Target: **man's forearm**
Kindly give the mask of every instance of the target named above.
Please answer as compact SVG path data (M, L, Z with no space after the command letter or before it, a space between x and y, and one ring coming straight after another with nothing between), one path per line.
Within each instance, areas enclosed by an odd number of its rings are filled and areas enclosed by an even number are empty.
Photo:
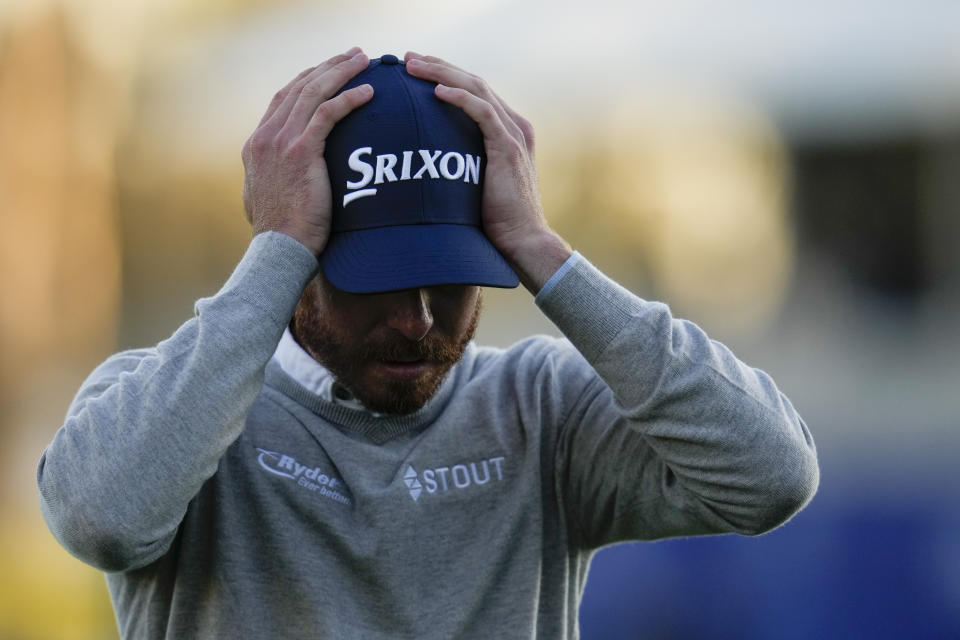
M593 539L602 544L625 538L643 538L729 531L754 534L781 523L809 500L817 483L817 461L811 436L792 405L765 373L748 366L690 322L674 318L665 304L644 301L618 285L580 258L550 291L537 298L537 303L580 351L613 393L613 397L599 395L576 408L575 426L569 426L571 475L585 526L597 526ZM617 495L605 495L605 487L618 486ZM588 461L607 460L605 467L589 466ZM604 473L612 474L618 482L603 482ZM614 501L617 507L604 510L604 500ZM616 515L607 521L600 513ZM643 453L653 450L653 459Z
M275 233L258 236L226 285L216 296L197 302L197 315L154 349L118 354L99 367L83 385L67 416L67 420L41 458L37 475L44 515L57 538L76 556L105 570L124 570L148 563L166 551L190 501L216 469L220 457L241 432L248 409L260 390L265 365L272 354L306 282L317 266L308 250L288 237Z

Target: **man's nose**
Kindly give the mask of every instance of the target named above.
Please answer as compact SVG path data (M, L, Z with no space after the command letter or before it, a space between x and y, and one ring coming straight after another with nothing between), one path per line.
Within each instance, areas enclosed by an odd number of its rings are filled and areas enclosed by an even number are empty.
M404 335L409 341L420 341L425 337L433 325L434 320L430 308L430 300L429 291L424 288L401 291L395 294L395 299L390 301L391 305L387 315L387 322L388 326Z

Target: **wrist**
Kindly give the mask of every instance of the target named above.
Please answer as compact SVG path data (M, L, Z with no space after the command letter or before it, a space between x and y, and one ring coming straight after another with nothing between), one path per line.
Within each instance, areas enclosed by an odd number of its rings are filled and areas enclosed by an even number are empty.
M294 225L275 225L253 225L253 235L255 236L268 231L272 231L284 234L289 237L298 242L311 252L318 259L325 247L327 238L321 234L298 228Z
M532 294L536 295L549 278L563 265L573 252L569 244L558 234L547 227L536 232L522 235L512 242L499 244L498 249L517 274L521 282Z

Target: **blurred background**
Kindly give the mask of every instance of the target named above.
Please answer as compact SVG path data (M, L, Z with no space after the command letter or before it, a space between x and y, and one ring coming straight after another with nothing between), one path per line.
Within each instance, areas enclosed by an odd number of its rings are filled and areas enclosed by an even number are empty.
M33 470L82 379L114 350L157 343L191 315L193 300L215 292L241 256L250 236L242 215L240 149L275 91L301 70L357 43L373 56L412 49L446 58L483 76L536 126L543 203L553 225L591 261L643 297L665 301L754 365L771 373L808 422L816 438L822 467L821 490L811 505L787 525L761 538L719 537L622 546L599 552L580 613L583 638L960 637L960 429L960 61L960 3L950 0L655 2L522 2L181 0L0 0L0 639L116 638L103 576L69 556L50 536L39 513ZM503 346L532 332L556 333L522 291L489 291L478 340Z

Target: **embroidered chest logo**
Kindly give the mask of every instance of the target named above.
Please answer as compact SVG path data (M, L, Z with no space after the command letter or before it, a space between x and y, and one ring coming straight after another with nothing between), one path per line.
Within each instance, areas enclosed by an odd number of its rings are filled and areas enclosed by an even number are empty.
M300 463L291 456L263 449L258 447L258 462L262 469L272 474L295 482L299 486L306 490L314 492L321 496L346 505L352 504L351 499L341 493L342 482L330 476L319 467L310 467Z
M419 471L411 465L408 466L403 479L411 497L415 502L419 500L424 491L428 494L446 493L452 491L460 491L493 483L498 483L504 480L504 455L490 458L447 466L440 466Z

